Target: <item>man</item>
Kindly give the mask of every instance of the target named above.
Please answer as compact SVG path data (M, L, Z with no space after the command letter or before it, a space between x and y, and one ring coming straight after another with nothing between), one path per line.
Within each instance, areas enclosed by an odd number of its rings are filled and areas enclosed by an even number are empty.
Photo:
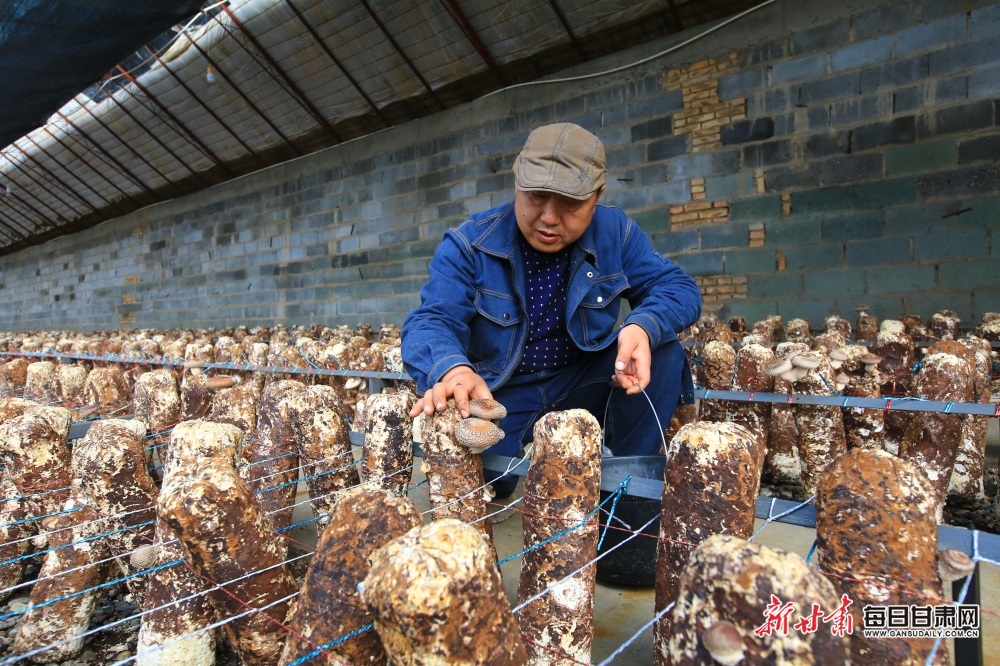
M452 397L462 416L469 416L469 398L493 398L506 406L509 415L499 423L507 437L487 452L511 457L532 437L534 424L548 411L587 408L604 425L605 445L616 455L656 455L678 399L691 402L693 387L686 359L676 335L700 318L701 297L694 280L653 249L647 236L619 209L598 204L606 179L604 146L596 136L576 125L565 123L536 128L514 162L515 202L470 217L458 227L448 230L429 265L430 278L421 291L422 304L408 315L401 330L404 365L422 394L410 416L444 410ZM486 471L499 498L511 494L518 480ZM623 297L632 307L621 328L617 328Z

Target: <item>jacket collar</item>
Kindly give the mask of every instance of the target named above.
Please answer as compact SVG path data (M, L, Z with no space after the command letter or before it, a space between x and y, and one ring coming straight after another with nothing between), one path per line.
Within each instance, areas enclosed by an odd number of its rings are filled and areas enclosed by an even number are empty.
M508 259L517 251L520 231L517 226L513 201L481 222L487 229L473 242L474 246L491 255ZM599 203L589 226L580 238L576 241L573 254L574 260L583 255L590 257L595 267L599 268L597 248L599 220L603 212L603 208Z

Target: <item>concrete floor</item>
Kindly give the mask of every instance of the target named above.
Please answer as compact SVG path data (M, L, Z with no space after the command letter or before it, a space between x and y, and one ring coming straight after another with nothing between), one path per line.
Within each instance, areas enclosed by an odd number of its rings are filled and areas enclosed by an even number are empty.
M629 640L653 617L654 591L652 587L634 587L611 585L598 582L595 599L595 634L591 661L598 665ZM996 655L1000 655L1000 569L984 563L981 567L981 609L984 664L998 663ZM806 558L814 539L814 530L775 522L767 526L756 539L757 543L795 553ZM493 526L498 556L503 559L523 550L521 516L515 511L509 519ZM612 662L619 666L646 666L652 663L653 629L648 627ZM505 588L513 606L516 600L521 558L516 558L501 567ZM426 484L411 491L410 497L422 512L430 509ZM311 524L293 530L291 537L313 546L317 537ZM988 459L992 465L996 465L1000 444L995 420L991 425L991 432ZM306 503L297 508L293 522L307 519L310 515ZM297 501L304 502L309 498L302 483ZM422 481L424 476L415 468L414 483ZM757 520L758 528L765 521Z

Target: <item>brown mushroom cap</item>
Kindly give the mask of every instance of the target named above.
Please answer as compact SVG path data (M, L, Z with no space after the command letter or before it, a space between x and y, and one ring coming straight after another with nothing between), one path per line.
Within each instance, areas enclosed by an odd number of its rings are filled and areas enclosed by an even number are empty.
M130 557L130 562L132 566L138 569L145 569L155 565L158 560L160 549L160 544L151 544L142 546L133 551Z
M719 620L701 634L702 643L713 659L724 666L734 666L742 660L744 653L744 645L742 637L736 626L732 623L724 620Z
M495 400L489 399L470 399L469 404L469 408L471 416L488 420L501 419L507 416L507 410L503 405Z
M790 360L787 358L779 358L767 365L766 370L767 374L773 376L779 376L793 369L793 366Z
M460 421L454 426L454 433L456 441L463 446L467 447L474 454L481 453L504 438L505 434L498 426L490 421L475 417L471 417Z
M882 359L881 357L873 353L868 353L861 356L859 360L863 363L867 365L875 365L879 363Z
M837 361L842 362L848 360L849 356L848 351L846 347L839 347L832 350L828 353L828 356L831 361Z
M809 369L816 369L820 364L820 358L818 355L809 353L802 353L794 355L789 359L794 367Z
M956 549L950 548L940 550L939 554L938 569L940 577L947 582L954 582L962 579L972 574L975 568L975 564L969 556L965 553Z

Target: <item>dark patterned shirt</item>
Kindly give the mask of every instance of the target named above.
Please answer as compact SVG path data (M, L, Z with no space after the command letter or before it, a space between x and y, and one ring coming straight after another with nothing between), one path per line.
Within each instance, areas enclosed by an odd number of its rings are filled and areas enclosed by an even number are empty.
M565 318L566 313L571 247L552 253L543 253L531 247L525 240L521 239L521 246L526 272L526 289L529 324L529 336L517 374L527 374L560 367L570 364L579 357L580 351L568 336Z

